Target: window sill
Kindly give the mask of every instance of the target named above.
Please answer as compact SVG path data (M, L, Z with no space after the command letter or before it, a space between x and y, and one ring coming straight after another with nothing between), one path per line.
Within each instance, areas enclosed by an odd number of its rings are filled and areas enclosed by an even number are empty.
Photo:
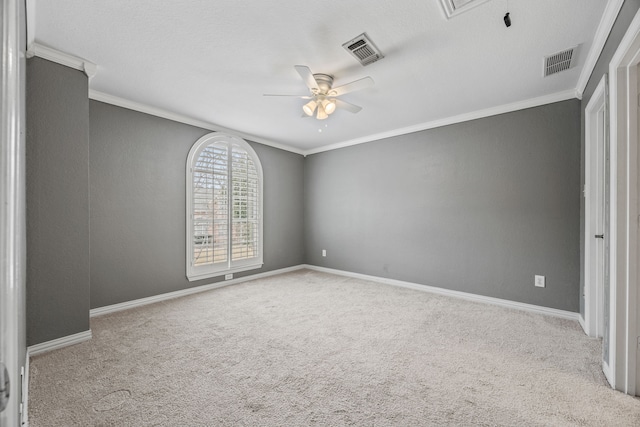
M227 274L231 274L236 273L262 268L263 263L259 263L257 264L253 264L240 266L230 269L211 272L203 272L199 273L189 272L187 274L187 279L190 281L194 281L201 280L209 278L221 277Z

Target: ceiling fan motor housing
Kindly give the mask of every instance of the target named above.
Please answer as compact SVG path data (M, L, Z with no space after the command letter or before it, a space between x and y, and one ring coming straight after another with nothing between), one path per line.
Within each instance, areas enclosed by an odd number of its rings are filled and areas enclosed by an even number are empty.
M334 78L331 75L319 73L315 73L317 74L313 74L318 86L318 92L315 94L322 95L327 95L330 90L331 90Z

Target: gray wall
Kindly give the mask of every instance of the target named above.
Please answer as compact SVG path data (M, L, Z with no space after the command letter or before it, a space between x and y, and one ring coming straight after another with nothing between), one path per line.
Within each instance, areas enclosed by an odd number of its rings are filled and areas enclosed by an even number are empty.
M305 159L305 239L307 262L314 265L412 282L577 312L579 297L580 101L572 100L313 155ZM547 288L534 288L534 274L546 275ZM321 257L321 249L327 249L327 257Z
M581 188L583 188L585 181L585 110L593 94L603 75L608 73L609 64L622 39L635 15L640 7L640 0L626 0L623 5L596 65L583 94L581 114ZM584 316L584 242L585 200L581 196L580 205L580 259L581 263L580 274L580 313Z
M580 220L585 210L580 205L580 102L573 100L304 157L252 142L265 172L265 267L238 276L307 263L574 311L579 307ZM28 61L27 101L28 341L30 345L89 329L88 309L214 282L220 279L189 282L185 277L185 159L192 144L208 131L87 99L87 80L83 73L37 58ZM585 93L583 108L640 2L627 1ZM533 288L533 274L547 276L547 289Z
M30 345L89 330L89 191L88 184L89 122L88 81L84 73L38 58L27 60L26 120L27 126L26 148L27 186L27 342Z
M91 308L99 307L215 282L221 278L189 282L185 275L185 214L186 184L185 169L188 152L197 139L210 131L90 100L91 266ZM298 265L304 263L303 226L303 176L304 158L299 155L251 142L262 164L264 175L264 264L262 269L236 274L237 277Z

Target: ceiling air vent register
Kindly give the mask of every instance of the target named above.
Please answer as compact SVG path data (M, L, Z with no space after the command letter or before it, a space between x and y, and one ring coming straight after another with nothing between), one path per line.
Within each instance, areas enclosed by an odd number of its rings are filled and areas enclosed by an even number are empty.
M484 3L489 0L440 0L444 12L447 18L449 19L459 14L469 10Z
M384 56L375 45L368 37L366 33L364 33L343 44L342 46L362 64L360 65L366 66L383 58Z
M575 53L576 47L573 47L551 55L544 58L544 77L546 77L568 69L573 65L576 56Z

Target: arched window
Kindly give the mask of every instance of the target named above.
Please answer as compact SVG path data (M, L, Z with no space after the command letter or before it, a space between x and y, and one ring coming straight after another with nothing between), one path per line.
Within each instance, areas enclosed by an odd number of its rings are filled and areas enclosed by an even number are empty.
M247 142L239 138L217 133L202 136L191 148L187 161L187 276L190 281L236 272L259 268L263 265L262 240L262 168L256 153Z

